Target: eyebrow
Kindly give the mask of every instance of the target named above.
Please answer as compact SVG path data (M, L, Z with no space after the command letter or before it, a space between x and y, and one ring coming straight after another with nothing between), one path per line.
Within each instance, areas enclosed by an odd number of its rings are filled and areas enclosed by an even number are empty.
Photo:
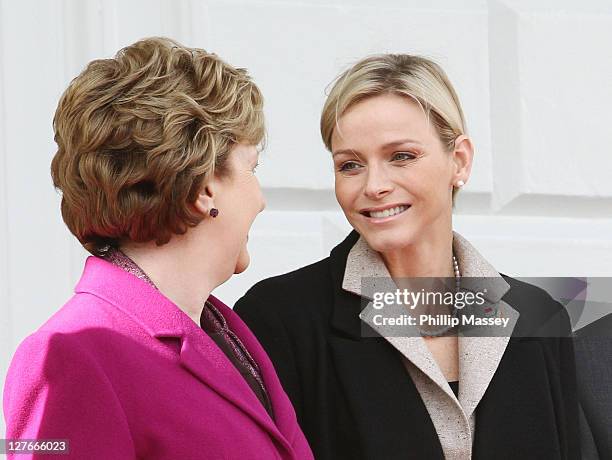
M421 146L423 145L420 142L412 139L403 139L395 141L389 142L381 146L381 149L387 149L392 147L396 147L400 145L409 144L413 144ZM349 154L354 155L360 153L354 149L344 149L336 151L332 153L332 157L339 155L345 154Z

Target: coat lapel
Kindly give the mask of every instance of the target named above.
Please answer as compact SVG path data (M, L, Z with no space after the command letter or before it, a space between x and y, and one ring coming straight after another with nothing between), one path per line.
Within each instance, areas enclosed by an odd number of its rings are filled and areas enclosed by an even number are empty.
M295 412L284 390L272 363L264 349L249 329L233 310L228 307L212 295L209 299L225 317L229 327L241 340L243 344L259 367L268 394L270 398L275 418L273 422L258 399L256 401L257 413L270 431L275 433L277 441L289 452L293 450L290 444L296 435L295 430L297 426L295 422ZM253 392L249 387L249 393L255 397Z
M292 450L286 440L268 414L263 406L247 383L227 357L212 340L205 333L206 337L183 337L180 352L180 364L202 382L221 396L248 415L258 424L281 446L288 451Z
M177 306L151 285L105 260L97 257L88 257L82 278L74 291L79 292L88 292L104 299L129 316L153 337L159 340L175 339L179 341L179 364L200 381L249 416L268 433L281 446L290 451L288 443L242 376L227 357L207 334ZM248 350L255 348L249 335L245 345ZM264 377L268 382L271 378L268 370ZM221 302L211 297L218 307ZM243 331L235 331L240 338ZM261 356L254 358L260 363Z
M396 288L387 269L379 255L369 247L365 239L359 238L349 252L346 261L346 271L342 280L342 289L362 297L363 308L373 299L366 298L362 291L362 280L367 277L372 284L371 290L379 292L390 292ZM418 334L416 328L412 328L413 332L411 336L405 337L385 336L383 328L374 327L375 330L400 352L414 365L452 397L454 398L452 391L434 359L424 341ZM369 325L374 325L373 316L377 311L371 308L362 309L360 319Z
M467 418L471 417L476 407L484 395L495 373L504 354L519 316L519 312L501 299L511 287L502 277L470 243L458 233L454 232L453 245L454 253L458 261L462 278L467 278L471 289L481 291L486 289L486 301L485 307L497 308L501 316L509 319L508 326L501 337L499 330L494 326L482 326L477 329L478 336L470 335L459 335L459 400Z
M478 337L463 335L459 335L459 368L460 390L458 399L468 420L481 399L503 355L519 315L517 311L501 299L510 287L501 276L478 252L467 240L457 233L453 231L453 250L459 264L463 279L469 283L471 290L486 291L487 306L497 308L501 315L510 319L502 337L495 326L481 326L477 329ZM362 278L378 278L380 284L392 283L391 277L381 257L369 247L365 239L359 237L347 255L346 269L342 282L343 289L361 295ZM424 341L416 332L413 337L385 337L385 339L401 352L407 359L453 399L454 395ZM362 318L371 325L372 309L366 309ZM381 286L382 291L389 290L389 286Z
M452 433L439 432L448 428L448 422L436 407L450 407L446 401L435 395L435 391L428 382L432 382L453 401L460 423L469 423L469 432L474 430L474 413L478 404L483 397L499 365L519 316L517 311L501 299L510 287L501 276L478 252L470 243L454 231L453 236L453 249L458 261L463 280L470 284L470 289L485 290L487 303L482 308L490 306L498 309L501 317L508 318L508 326L501 334L499 329L494 326L487 327L481 326L477 329L478 337L459 334L459 397L455 397L440 369L422 338L416 332L410 337L385 337L386 341L401 353L410 363L407 368L413 379L437 428L440 436L452 437ZM362 278L374 279L373 283L380 283L381 291L388 291L390 286L382 286L393 282L379 254L371 249L363 238L353 233L352 245L346 252L346 269L341 280L343 290L361 296ZM372 308L366 308L361 314L363 320L369 324L373 324L371 316L375 313ZM362 310L371 299L362 299Z
M334 290L334 300L331 322L334 332L329 339L332 355L345 396L354 415L360 448L364 458L443 459L442 449L432 423L413 383L407 376L400 358L390 344L380 337L363 337L361 333L362 324L359 317L361 297L341 288L348 252L360 236L353 231L344 241L332 251L330 258Z

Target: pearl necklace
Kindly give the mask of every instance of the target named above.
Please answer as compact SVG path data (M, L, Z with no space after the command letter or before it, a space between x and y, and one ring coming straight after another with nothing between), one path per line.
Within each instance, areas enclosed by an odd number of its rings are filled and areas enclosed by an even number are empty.
M421 336L432 337L437 337L443 335L454 327L450 325L445 325L440 328L436 330L430 331L425 332L419 328L417 328ZM458 292L460 290L461 280L461 276L457 260L454 254L452 258L453 262L453 267L455 279L455 292ZM451 317L456 319L458 310L453 303Z

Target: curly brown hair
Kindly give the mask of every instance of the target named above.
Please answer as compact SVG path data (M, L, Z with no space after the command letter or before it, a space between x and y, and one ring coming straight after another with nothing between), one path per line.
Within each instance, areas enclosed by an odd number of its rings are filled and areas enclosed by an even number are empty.
M67 227L90 253L101 256L108 246L116 246L125 241L167 243L173 234L182 234L204 218L193 206L203 182L212 174L223 175L228 173L225 163L232 146L240 142L259 145L265 137L262 95L245 70L232 67L213 54L200 49L186 47L168 38L149 38L137 42L119 51L114 58L92 61L70 84L61 97L53 121L57 151L52 161L51 172L54 186L62 192L61 212Z

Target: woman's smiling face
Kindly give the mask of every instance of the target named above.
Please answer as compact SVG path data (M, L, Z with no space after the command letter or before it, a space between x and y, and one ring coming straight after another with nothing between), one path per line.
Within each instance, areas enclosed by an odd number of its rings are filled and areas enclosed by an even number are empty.
M457 165L451 152L445 150L434 127L418 104L408 97L394 94L385 94L368 98L353 105L339 119L331 140L335 175L335 191L337 199L351 225L362 235L373 249L383 253L400 249L415 243L428 232L440 230L442 225L450 227L451 219L453 185L457 179Z

